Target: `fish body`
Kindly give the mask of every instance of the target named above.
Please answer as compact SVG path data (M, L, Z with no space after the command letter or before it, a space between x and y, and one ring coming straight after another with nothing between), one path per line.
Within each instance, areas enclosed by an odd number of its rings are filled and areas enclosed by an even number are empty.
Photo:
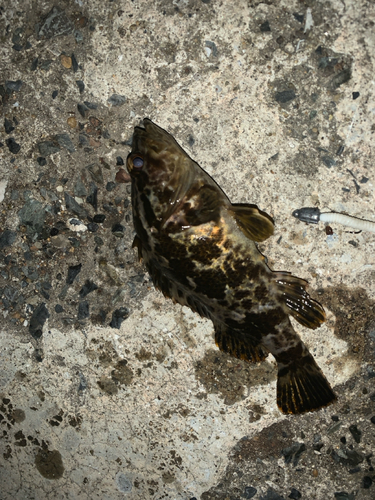
M278 363L277 402L281 412L295 414L318 409L334 402L335 396L327 380L304 344L290 323L289 314L306 327L317 328L325 319L324 309L307 294L305 281L286 272L272 272L256 245L273 234L273 220L254 205L232 204L217 183L195 162L187 155L170 134L146 118L143 127L135 127L131 152L127 159L127 166L132 179L132 203L134 224L136 235L134 243L149 272L155 285L167 297L212 320L215 332L215 342L220 349L238 358L251 362L263 361L270 351Z

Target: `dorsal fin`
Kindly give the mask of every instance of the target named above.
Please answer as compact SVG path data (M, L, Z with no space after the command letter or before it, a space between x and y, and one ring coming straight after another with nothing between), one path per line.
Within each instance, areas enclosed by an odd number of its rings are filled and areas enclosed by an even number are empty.
M233 215L241 231L250 239L257 242L263 241L273 234L274 230L274 225L271 217L267 214L259 210L255 205L245 204L237 204L231 206L229 210Z

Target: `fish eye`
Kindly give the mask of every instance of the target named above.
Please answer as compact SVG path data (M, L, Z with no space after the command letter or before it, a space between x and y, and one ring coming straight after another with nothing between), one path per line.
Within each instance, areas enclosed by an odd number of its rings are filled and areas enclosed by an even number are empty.
M141 169L143 167L144 163L144 159L138 156L137 156L132 159L132 161L133 167L137 169Z

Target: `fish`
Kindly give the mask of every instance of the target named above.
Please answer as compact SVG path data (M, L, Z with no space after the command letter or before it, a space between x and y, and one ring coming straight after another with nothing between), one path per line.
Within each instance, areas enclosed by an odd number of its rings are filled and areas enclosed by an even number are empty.
M293 317L303 326L316 330L325 320L324 308L306 292L307 282L285 271L272 271L256 245L272 235L274 231L273 219L254 204L233 204L218 184L190 157L167 131L145 118L142 126L135 126L130 153L127 158L127 168L131 178L132 207L135 236L133 245L138 251L138 258L143 261L154 284L165 296L212 321L216 346L222 351L236 358L254 363L264 361L270 352L277 362L277 404L281 412L287 414L299 414L320 409L334 402L337 398L329 383L306 346L292 326L289 316Z

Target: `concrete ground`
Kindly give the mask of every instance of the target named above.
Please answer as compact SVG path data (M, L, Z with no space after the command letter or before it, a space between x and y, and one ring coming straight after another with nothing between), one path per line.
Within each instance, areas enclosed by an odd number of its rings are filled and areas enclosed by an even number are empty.
M365 0L223 0L45 1L13 0L0 5L0 92L3 106L0 128L0 344L0 498L5 500L58 499L251 499L259 500L314 499L362 500L375 498L375 235L369 232L358 233L337 224L307 225L290 216L294 208L313 206L374 220L375 44L375 4ZM174 135L184 149L221 185L233 202L255 203L275 219L275 235L259 246L273 269L290 271L309 281L311 293L327 310L327 323L315 332L294 324L334 387L339 401L325 410L300 416L283 416L277 408L275 398L276 370L272 355L263 364L249 365L220 353L214 345L212 323L164 298L154 287L131 246L133 238L129 178L123 170L133 129L146 116Z

